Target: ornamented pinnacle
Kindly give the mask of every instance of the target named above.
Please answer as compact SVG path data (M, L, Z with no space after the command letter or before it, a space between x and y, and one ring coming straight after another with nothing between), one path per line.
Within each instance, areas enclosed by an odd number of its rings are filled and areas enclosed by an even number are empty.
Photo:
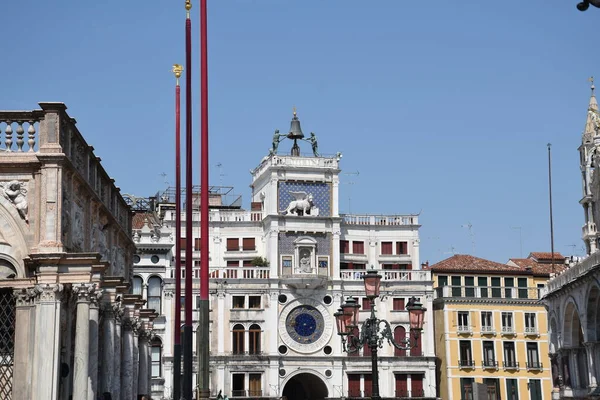
M191 0L186 0L185 4L186 14L186 18L190 19L190 11L192 7Z
M172 72L175 74L176 80L176 84L179 85L179 79L184 69L182 65L178 64L173 64Z

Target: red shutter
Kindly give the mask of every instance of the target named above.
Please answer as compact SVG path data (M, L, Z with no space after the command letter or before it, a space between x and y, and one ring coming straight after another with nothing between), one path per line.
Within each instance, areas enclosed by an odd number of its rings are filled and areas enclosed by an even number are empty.
M181 238L180 239L180 250L186 250L186 240L188 240L184 237L183 237Z
M410 351L410 355L413 356L422 356L422 346L421 339L422 335L420 333L415 341L414 336L413 334L411 340L414 344L416 341L416 346L411 348Z
M360 388L360 375L358 374L349 374L347 375L348 381L348 397L361 397Z
M412 270L412 264L406 264L405 266L406 270Z
M363 354L361 354L365 357L371 357L372 352L370 347L367 345L366 344L363 348Z
M252 266L252 261L250 260L243 260L242 266L245 267L252 267L253 265Z
M353 254L364 254L364 242L362 241L354 241L352 242L353 250Z
M384 255L392 255L393 253L393 243L391 242L382 242L381 245L381 254Z
M405 328L401 326L397 326L394 330L394 341L399 344L402 344L403 342L406 338L406 332ZM406 350L402 350L397 348L395 348L394 353L395 356L406 356Z
M237 238L228 238L227 241L227 251L239 251L239 239Z
M364 397L371 397L372 395L372 378L371 374L364 374Z
M252 251L256 249L255 242L255 238L243 238L243 250L246 251Z
M200 251L201 249L201 239L199 238L195 238L194 241L194 251Z
M396 242L396 254L399 255L406 255L407 253L407 242Z
M366 311L371 310L371 301L367 298L366 297L362 299L362 310Z
M350 252L349 240L340 240L340 252L343 254L349 254Z
M405 310L405 299L403 298L394 298L393 301L393 310L396 311L400 311Z
M396 389L395 397L407 397L408 395L407 376L406 374L396 374L395 377L395 391Z
M397 270L401 269L399 264L392 264L392 268L393 270Z
M423 375L419 374L411 374L411 397L423 397Z

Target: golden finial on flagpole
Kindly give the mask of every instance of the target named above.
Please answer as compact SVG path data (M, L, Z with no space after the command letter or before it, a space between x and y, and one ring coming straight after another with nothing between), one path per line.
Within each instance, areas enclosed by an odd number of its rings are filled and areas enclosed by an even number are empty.
M176 84L179 85L179 78L180 78L184 68L183 67L182 65L178 64L173 64L172 72L175 74L176 80Z
M190 11L192 7L191 0L186 0L185 5L186 13L186 17L189 18L190 16Z

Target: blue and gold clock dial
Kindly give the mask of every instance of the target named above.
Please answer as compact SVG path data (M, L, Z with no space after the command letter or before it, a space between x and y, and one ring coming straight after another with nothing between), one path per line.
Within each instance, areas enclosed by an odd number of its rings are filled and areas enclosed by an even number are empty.
M321 313L316 308L309 305L303 305L295 308L288 314L286 321L286 329L289 336L298 343L305 344L313 343L319 339L322 336L324 327L324 319Z

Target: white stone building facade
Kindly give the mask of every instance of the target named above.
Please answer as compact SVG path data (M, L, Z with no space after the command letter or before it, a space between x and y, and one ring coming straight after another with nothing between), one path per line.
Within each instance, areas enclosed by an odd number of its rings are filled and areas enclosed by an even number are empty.
M370 396L371 360L368 353L352 356L343 352L333 315L347 296L355 296L366 307L362 275L367 268L375 268L382 273L382 296L377 302L378 317L389 321L397 339L403 339L410 328L405 304L412 295L419 298L428 310L432 310L432 284L430 272L421 270L419 259L418 215L343 215L339 213L339 194L340 154L330 157L318 155L315 149L315 155L280 155L272 150L251 173L252 203L250 212L232 205L216 192L211 197L210 224L210 354L211 397L221 392L232 398L310 399L341 398L366 398ZM172 398L173 315L179 308L174 302L174 265L175 217L172 193L165 192L134 217L133 237L139 251L134 266L134 291L156 307L159 316L153 323L157 338L152 344L152 398ZM403 352L385 344L379 352L380 394L385 398L436 398L432 313L427 311L423 331L417 348ZM199 296L199 209L194 209L194 232L186 233L182 222L182 236L193 235L195 246L193 253L194 296ZM361 321L370 313L361 311ZM194 331L198 316L194 310Z

